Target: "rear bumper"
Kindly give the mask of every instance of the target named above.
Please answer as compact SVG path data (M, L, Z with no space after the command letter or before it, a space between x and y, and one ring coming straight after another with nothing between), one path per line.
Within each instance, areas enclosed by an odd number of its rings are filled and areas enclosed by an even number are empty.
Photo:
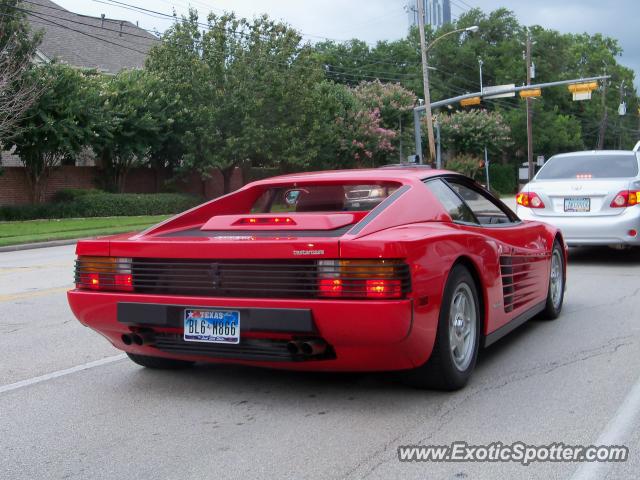
M249 365L300 370L335 371L376 371L409 369L424 363L430 355L437 325L437 310L433 308L415 313L411 300L367 301L335 300L292 300L217 298L143 295L72 290L68 294L69 305L80 322L102 334L117 348L132 353L185 360L240 363ZM332 354L323 358L300 361L285 358L260 360L243 354L240 348L236 357L232 345L225 345L226 350L199 351L180 349L169 351L154 345L126 345L122 340L122 335L141 329L180 339L182 335L182 311L189 307L237 309L241 311L241 345L244 337L246 347L264 340L283 341L301 338L320 338L330 345Z
M627 207L621 214L613 216L548 216L536 215L532 209L518 206L517 215L524 220L532 220L550 224L560 229L567 244L571 246L604 245L615 245L619 244L640 246L640 234L633 236L629 235L630 230L640 231L640 206Z

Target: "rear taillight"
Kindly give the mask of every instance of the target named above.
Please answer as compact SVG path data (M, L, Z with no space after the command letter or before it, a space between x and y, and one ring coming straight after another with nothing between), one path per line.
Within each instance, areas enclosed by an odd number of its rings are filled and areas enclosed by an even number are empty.
M402 298L409 288L409 275L408 266L400 260L373 260L318 260L318 296L333 298L355 298L388 299Z
M76 262L76 271L75 280L77 288L101 291L120 291L129 292L133 291L133 284L130 258L102 257L97 257L79 256Z
M623 208L636 205L640 202L640 191L634 190L626 190L618 193L614 198L610 205L611 208Z
M516 197L516 201L519 205L530 208L546 208L543 202L537 194L533 192L520 192Z

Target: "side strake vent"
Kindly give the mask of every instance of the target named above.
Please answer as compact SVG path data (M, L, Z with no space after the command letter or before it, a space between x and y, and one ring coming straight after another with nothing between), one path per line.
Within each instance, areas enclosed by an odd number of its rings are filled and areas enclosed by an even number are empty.
M410 273L408 265L399 260L256 260L131 259L114 259L94 257L79 257L76 263L76 286L83 289L152 294L248 298L342 298L391 299L404 298L410 290Z
M504 309L506 313L511 312L530 301L536 294L539 290L538 282L543 281L540 272L540 262L544 260L544 257L521 256L502 256L500 259L501 272L504 300Z

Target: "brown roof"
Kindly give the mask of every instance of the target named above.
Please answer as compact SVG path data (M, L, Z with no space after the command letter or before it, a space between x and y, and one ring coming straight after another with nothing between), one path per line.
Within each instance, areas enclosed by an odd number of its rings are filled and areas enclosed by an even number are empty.
M33 31L43 30L44 34L42 42L38 50L50 60L56 59L61 62L77 67L96 69L109 73L116 73L124 69L142 68L150 48L159 42L158 37L138 27L130 22L82 15L71 12L48 0L23 0L22 7L33 12L27 16Z

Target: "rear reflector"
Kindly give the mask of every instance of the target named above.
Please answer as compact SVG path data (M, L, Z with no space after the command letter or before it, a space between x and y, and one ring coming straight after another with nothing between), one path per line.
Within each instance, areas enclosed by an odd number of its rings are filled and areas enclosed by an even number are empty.
M533 192L520 192L516 197L516 201L519 205L530 208L545 208L545 205L537 194Z

